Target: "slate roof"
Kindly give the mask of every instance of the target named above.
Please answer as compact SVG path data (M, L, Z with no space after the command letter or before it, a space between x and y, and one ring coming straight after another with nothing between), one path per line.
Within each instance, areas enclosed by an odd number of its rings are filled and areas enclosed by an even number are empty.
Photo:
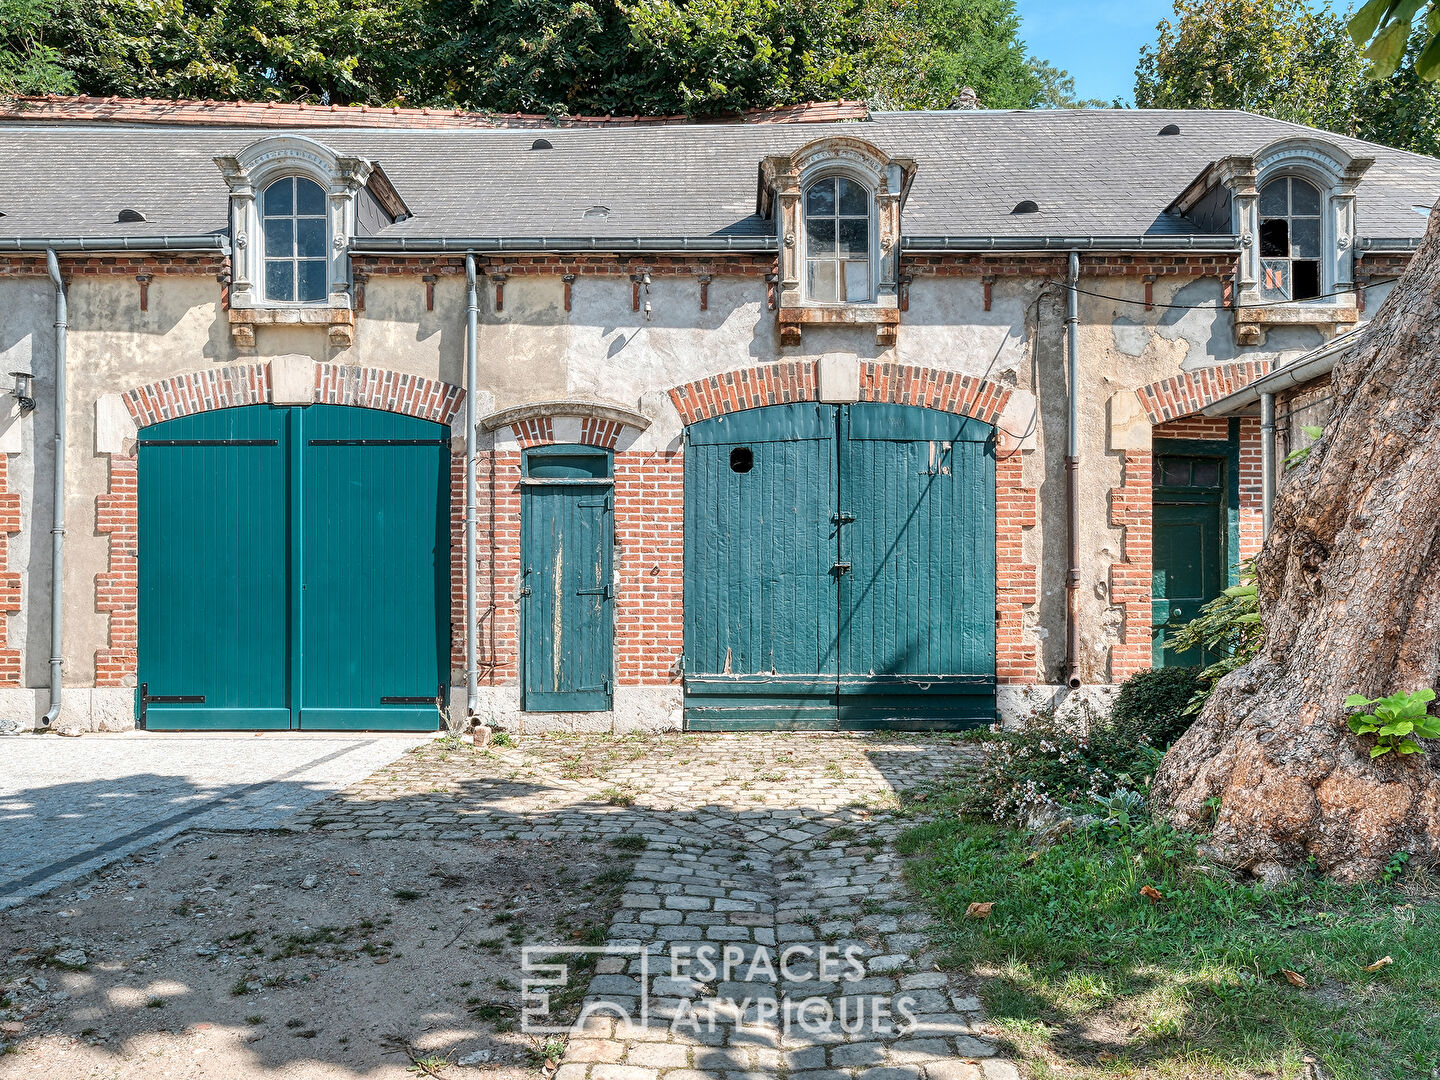
M1162 237L1194 234L1194 227L1164 210L1208 164L1225 156L1253 152L1281 137L1314 133L1353 154L1377 159L1357 191L1358 236L1410 239L1422 235L1427 219L1413 207L1432 205L1440 195L1440 161L1241 112L1156 110L1010 111L875 112L866 120L828 124L731 124L553 128L542 133L555 149L530 150L539 131L506 129L429 129L340 126L304 129L77 122L0 119L0 238L152 236L222 232L227 224L227 191L212 157L236 152L266 134L290 131L318 139L340 152L378 161L415 215L382 231L385 237L767 238L774 225L755 216L758 161L766 154L790 150L830 132L854 133L919 166L903 218L907 243L918 237ZM1010 211L1023 198L1039 202L1040 213L1014 216ZM117 224L121 208L139 209L149 222ZM584 217L587 207L607 206L609 217ZM1161 137L1158 130L1173 122L1181 134Z

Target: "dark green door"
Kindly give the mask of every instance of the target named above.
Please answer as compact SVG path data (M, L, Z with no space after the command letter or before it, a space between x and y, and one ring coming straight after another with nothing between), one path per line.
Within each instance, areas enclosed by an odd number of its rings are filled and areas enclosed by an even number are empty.
M611 708L613 651L613 490L610 457L606 452L564 446L532 449L526 453L521 512L522 533L523 707L526 711L603 711Z
M756 409L696 424L687 433L686 474L685 688L687 725L693 729L811 727L961 727L994 720L994 430L970 419L926 409L877 404L834 406L806 404Z
M139 439L139 713L146 727L178 729L435 729L436 701L448 674L448 431L441 425L376 410L317 405L301 409L253 406L197 414L145 428Z
M1153 664L1157 667L1208 664L1214 659L1200 649L1179 653L1164 646L1165 637L1176 632L1198 614L1201 606L1220 594L1224 587L1224 538L1225 534L1224 461L1218 456L1156 454L1153 505L1153 577L1152 582Z

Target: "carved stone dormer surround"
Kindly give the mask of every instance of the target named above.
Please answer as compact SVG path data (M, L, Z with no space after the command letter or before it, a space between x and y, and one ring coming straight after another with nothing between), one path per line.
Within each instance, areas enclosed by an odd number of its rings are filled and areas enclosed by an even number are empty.
M375 168L368 159L341 155L314 139L289 134L263 137L234 155L214 158L229 190L231 235L233 239L232 280L229 295L229 322L235 344L242 348L254 347L256 327L268 325L325 327L331 344L343 348L353 343L353 306L348 251L356 226L356 196ZM328 243L327 260L327 299L316 303L268 303L263 291L264 245L259 196L270 183L285 176L303 176L315 182L326 194Z
M845 135L831 135L814 140L791 153L764 157L760 169L760 214L774 217L779 245L777 321L782 346L800 345L804 325L874 325L878 346L894 346L900 317L899 276L902 207L916 168L913 159L892 157L867 140ZM812 181L828 175L842 175L858 181L871 193L874 201L870 255L874 285L872 298L867 302L819 303L807 300L802 289L804 229L802 195Z
M1251 155L1226 157L1212 166L1211 178L1231 191L1232 230L1242 239L1237 276L1235 330L1238 345L1264 345L1267 329L1278 326L1315 326L1330 335L1358 322L1359 312L1354 295L1355 201L1357 187L1374 158L1353 156L1327 140L1312 136L1294 136L1272 142ZM1323 204L1322 298L1262 308L1260 232L1259 191L1270 179L1285 175L1301 176L1320 190Z

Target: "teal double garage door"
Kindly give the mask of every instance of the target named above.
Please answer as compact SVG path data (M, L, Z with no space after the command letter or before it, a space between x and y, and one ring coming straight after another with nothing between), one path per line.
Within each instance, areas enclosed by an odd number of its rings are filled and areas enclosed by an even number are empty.
M702 421L688 428L685 464L685 718L689 729L842 728L948 729L988 723L995 719L995 429L974 419L918 407L865 403L843 406L800 404L763 407Z
M436 730L438 702L449 680L449 430L440 424L388 412L320 404L304 407L248 406L195 414L141 429L138 450L138 719L149 729Z

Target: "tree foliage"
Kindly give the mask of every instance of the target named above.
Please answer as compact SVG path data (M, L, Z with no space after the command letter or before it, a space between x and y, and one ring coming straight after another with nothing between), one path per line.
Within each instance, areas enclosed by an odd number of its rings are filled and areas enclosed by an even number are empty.
M1377 82L1343 18L1327 8L1310 6L1303 0L1176 0L1174 18L1159 23L1156 43L1142 48L1136 72L1135 103L1142 108L1236 108L1422 153L1440 153L1440 90L1420 79L1417 65L1426 47L1424 32L1413 34L1396 67Z
M6 20L0 64L12 92L78 91L106 95L421 105L542 114L715 114L812 100L862 98L881 108L945 107L968 85L987 107L1072 106L1073 85L1064 72L1026 54L1013 0L0 0ZM10 11L42 11L26 22Z
M58 49L43 40L43 32L56 13L59 0L0 0L0 95L65 93L74 91L76 81L70 71L65 67Z

